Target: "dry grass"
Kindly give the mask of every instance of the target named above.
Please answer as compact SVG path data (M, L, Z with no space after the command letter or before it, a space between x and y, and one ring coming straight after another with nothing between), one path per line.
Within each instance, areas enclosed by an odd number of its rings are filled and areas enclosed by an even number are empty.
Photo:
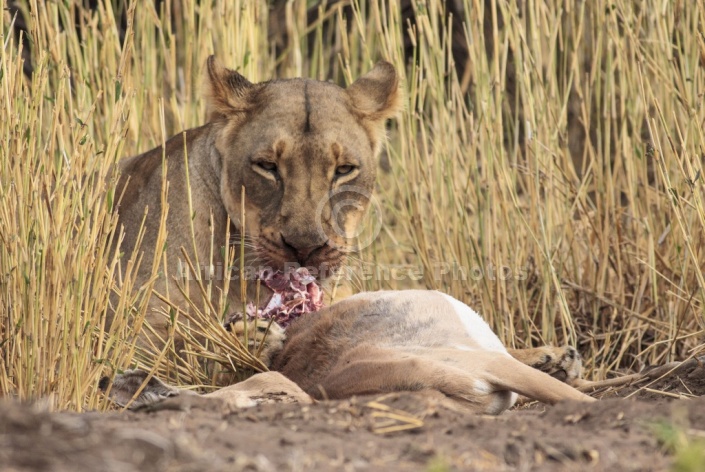
M408 102L404 116L392 124L387 152L390 171L381 173L378 196L385 220L379 236L350 263L369 269L352 277L355 289L397 288L421 285L446 291L480 310L507 344L521 347L547 343L577 342L592 376L603 377L613 370L685 358L702 348L705 295L705 215L701 169L705 151L705 6L700 2L524 0L519 9L514 1L466 1L464 13L468 65L466 75L458 81L440 1L414 2L416 25L403 24L398 2L365 2L350 9L320 7L319 20L307 26L307 1L296 1L271 11L265 2L173 0L155 10L153 2L131 1L114 8L82 9L79 1L21 3L31 32L33 76L27 80L8 12L3 12L0 66L0 394L26 398L50 396L53 408L104 408L96 387L99 375L140 362L168 376L174 355L135 353L134 338L141 327L151 286L133 287L136 264L152 264L156 278L160 261L141 261L138 253L111 257L110 240L119 237L111 210L117 199L110 169L116 160L154 147L176 132L203 123L205 112L200 87L204 60L212 53L253 81L303 75L347 84L381 58L393 62L403 76ZM196 364L176 367L187 378L206 384L216 378ZM203 320L197 313L174 324L174 329L193 330ZM109 303L119 315L108 328ZM366 277L371 266L382 276ZM121 33L121 15L128 19Z

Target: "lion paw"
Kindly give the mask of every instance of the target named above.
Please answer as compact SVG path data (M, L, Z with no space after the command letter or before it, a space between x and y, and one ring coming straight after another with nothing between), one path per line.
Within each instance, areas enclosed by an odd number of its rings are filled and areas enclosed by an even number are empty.
M150 376L149 372L139 369L127 370L122 373L117 373L112 380L108 377L101 378L99 385L99 389L104 392L110 392L109 398L120 407L127 407L132 410L150 406L161 402L169 398L179 396L181 391L164 383L156 377ZM137 394L140 388L144 383L144 388Z
M570 346L555 347L551 346L544 346L536 348L528 349L510 350L509 353L518 360L532 367L542 371L560 380L569 384L576 379L580 378L582 371L582 360L580 355L574 347Z
M225 323L226 329L239 339L242 344L245 345L245 333L247 330L247 347L250 352L259 352L259 358L265 365L269 366L274 355L282 349L286 336L283 328L275 322L270 323L266 320L258 319L256 323L254 318L249 317L246 325L242 313L235 313L228 318Z

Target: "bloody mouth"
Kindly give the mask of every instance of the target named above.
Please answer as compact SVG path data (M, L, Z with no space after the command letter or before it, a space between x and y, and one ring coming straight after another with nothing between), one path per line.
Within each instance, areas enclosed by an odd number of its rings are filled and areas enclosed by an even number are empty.
M272 320L284 328L296 319L305 314L317 311L323 307L323 292L315 277L310 274L307 268L303 267L290 268L286 271L264 271L260 273L259 278L273 293L266 305L262 308L257 308L251 301L247 306L247 315L249 319L256 318L266 320Z

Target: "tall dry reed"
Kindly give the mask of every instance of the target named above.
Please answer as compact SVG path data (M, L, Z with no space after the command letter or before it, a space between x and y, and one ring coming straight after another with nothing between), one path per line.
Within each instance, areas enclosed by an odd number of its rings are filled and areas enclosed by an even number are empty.
M101 2L96 10L83 9L81 1L45 2L30 0L19 3L30 31L32 77L23 76L22 56L8 10L3 12L0 73L0 393L25 398L49 397L52 408L105 408L96 386L101 375L134 365L155 366L155 373L208 385L216 377L196 361L207 350L232 346L219 334L205 347L194 336L190 361L180 364L175 352L144 352L134 348L152 286L135 287L135 267L147 263L159 277L159 260L143 261L139 253L111 255L111 241L121 237L111 210L118 200L111 168L118 159L151 149L178 131L204 123L205 105L201 91L203 64L210 53L254 81L300 75L347 84L382 58L392 62L401 73L408 102L403 116L391 124L377 194L383 222L380 233L351 261L347 275L354 290L421 286L445 291L478 309L508 344L520 347L549 343L577 343L592 377L688 356L702 349L705 294L703 181L705 60L705 5L701 2L512 0L466 0L450 22L443 2L342 2L312 7L311 2L217 1L196 0ZM187 333L203 321L198 313L181 316L173 327ZM402 11L413 11L413 22L406 21Z

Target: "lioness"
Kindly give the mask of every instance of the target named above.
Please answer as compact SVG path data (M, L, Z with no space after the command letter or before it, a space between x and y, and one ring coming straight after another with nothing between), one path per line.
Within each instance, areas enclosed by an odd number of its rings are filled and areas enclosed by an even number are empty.
M342 264L348 244L369 204L386 119L397 113L401 102L397 76L392 66L383 61L345 90L333 84L304 79L283 80L253 84L234 71L223 68L212 56L208 61L209 123L168 140L166 145L122 162L120 187L125 192L117 211L126 235L120 250L132 254L146 207L150 210L143 246L148 261L154 249L161 206L163 159L168 163L169 197L167 263L170 273L178 275L180 252L185 247L193 261L209 261L213 236L225 235L231 221L230 233L247 241L247 266L261 263L275 270L285 269L289 261L311 268L321 280ZM438 391L470 410L496 414L514 404L517 392L549 403L566 398L590 401L588 397L558 380L577 382L581 369L580 355L571 347L507 351L485 322L465 304L436 292L406 291L362 293L295 321L285 335L281 328L270 335L267 357L273 357L272 367L280 372L262 373L243 383L222 389L209 397L248 399L287 390L297 400L313 397L339 398L356 394L427 389ZM125 404L137 392L146 374L140 370L117 376L112 392L118 401ZM136 405L168 397L182 392L151 378ZM158 333L166 327L163 317L150 312L148 319ZM226 267L225 251L212 250L215 266ZM246 222L240 221L242 187L246 187ZM230 289L231 306L237 306L239 289ZM157 282L157 291L175 282L169 277ZM143 280L149 275L150 267L142 266L139 274ZM180 293L172 287L172 298Z
M142 246L143 262L153 258L162 207L162 187L163 157L167 163L169 181L166 254L168 275L156 281L155 289L163 293L168 284L171 298L185 306L173 279L184 274L181 248L185 248L194 264L200 262L198 270L221 281L237 274L237 270L229 270L223 249L228 222L236 243L245 238L246 264L251 274L264 266L280 271L290 262L306 266L322 281L342 264L349 242L370 202L376 174L376 158L382 145L385 121L399 111L401 100L396 72L391 64L382 61L346 89L330 83L306 79L275 80L255 85L236 72L222 67L212 55L207 62L208 124L175 136L160 147L120 162L121 176L117 193L123 195L118 208L119 222L126 235L119 250L128 255L133 253L146 207L149 211ZM159 336L166 336L166 318L149 309L147 319ZM229 307L240 306L239 280L233 280L229 295ZM151 268L147 261L139 267L138 284L148 280ZM246 219L243 233L240 218L243 186L245 190ZM254 282L250 279L248 299L254 299ZM189 292L198 303L199 291L194 288ZM187 172L190 182L191 211L189 207ZM219 293L213 293L213 307Z
M144 219L143 261L153 260L162 203L163 162L167 163L169 181L166 253L168 276L158 279L154 289L163 293L168 285L171 297L185 306L174 277L180 275L182 247L192 260L211 265L221 271L212 276L226 281L227 264L219 237L223 239L230 220L230 234L246 240L246 264L254 274L260 265L279 270L292 262L309 267L320 282L342 264L360 220L369 205L376 174L376 159L383 141L385 121L397 113L402 105L398 77L391 63L381 62L345 90L333 84L307 79L276 80L255 85L236 72L222 67L212 55L207 62L208 124L172 137L165 145L121 162L119 222L126 234L119 251L132 255ZM569 381L580 373L579 357L573 348L543 348L512 352L517 359ZM166 338L167 318L150 309L146 317L159 336L152 340L157 346ZM240 307L239 281L235 279L229 293L229 307ZM138 283L146 281L152 268L144 261L139 269ZM244 235L240 219L243 185L246 190ZM191 298L198 299L200 291L191 288ZM248 298L252 299L254 283L250 280ZM153 296L152 307L160 303Z

